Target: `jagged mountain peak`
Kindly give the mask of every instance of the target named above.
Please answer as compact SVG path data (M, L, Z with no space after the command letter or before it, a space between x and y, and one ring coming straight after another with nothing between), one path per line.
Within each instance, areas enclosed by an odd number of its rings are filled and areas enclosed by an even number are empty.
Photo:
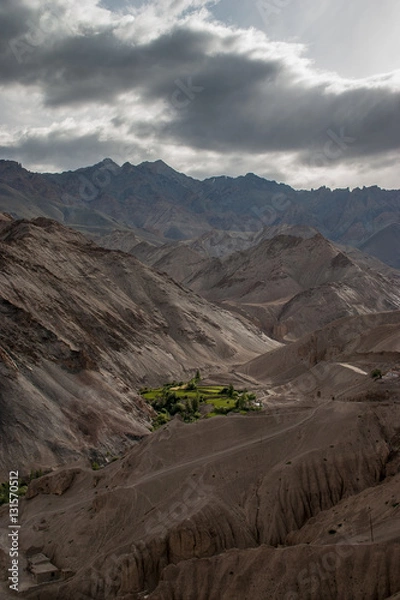
M173 176L174 175L184 175L177 171L162 160L160 159L155 161L145 161L139 164L138 167L140 169L145 169L154 173Z
M258 233L264 226L273 227L287 225L316 228L327 238L343 244L359 247L388 224L400 221L399 202L400 192L383 190L376 187L352 190L348 189L330 190L324 187L312 191L296 190L285 184L267 180L253 173L238 177L222 176L211 177L200 181L177 171L161 160L133 165L126 162L121 168L111 159L107 158L95 165L61 174L31 174L15 161L3 161L0 165L0 210L21 217L47 216L83 229L95 227L110 232L110 220L124 227L143 228L160 238L193 239L212 229ZM389 259L391 264L396 261L393 247ZM107 172L106 176L99 175L98 170Z

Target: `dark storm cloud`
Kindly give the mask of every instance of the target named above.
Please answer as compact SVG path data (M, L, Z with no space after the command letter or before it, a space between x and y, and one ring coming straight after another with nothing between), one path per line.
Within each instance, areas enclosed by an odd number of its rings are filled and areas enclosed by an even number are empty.
M11 40L18 36L26 33L29 29L29 20L35 17L35 13L30 9L17 0L2 0L0 7L0 47L3 51Z
M111 26L105 30L65 36L60 39L40 30L39 14L18 12L15 17L15 21L25 21L4 44L0 64L0 80L3 84L19 83L25 85L39 85L43 91L46 104L50 106L65 106L75 103L95 102L100 104L113 101L121 92L143 88L166 89L182 72L189 71L197 64L201 63L212 37L207 32L194 32L177 28L148 44L136 44L135 40L123 41L118 38Z
M177 139L182 139L188 144L199 148L225 151L233 146L249 152L278 151L291 151L300 152L306 162L322 145L332 144L329 140L336 135L346 139L342 145L346 152L338 153L341 146L339 139L336 150L332 147L329 153L345 160L357 156L386 152L400 147L400 93L395 93L386 88L371 89L367 87L344 91L339 94L330 92L327 85L303 86L288 81L285 65L274 66L269 75L265 72L259 77L260 71L253 64L230 56L208 70L197 72L196 82L204 88L182 110L176 111L175 119L164 130L164 134ZM238 75L231 76L235 63L242 67ZM225 68L230 63L231 68Z
M18 64L12 51L13 43L18 40L28 35L30 27L30 23L37 17L36 13L17 0L2 0L0 7L0 81L6 81L12 79L16 74L16 68Z
M37 71L38 81L43 85L47 104L52 105L62 105L79 102L94 101L98 103L111 102L122 92L130 90L140 90L144 95L149 90L159 90L153 94L160 97L167 88L173 86L174 79L184 71L190 70L194 64L201 62L204 50L210 38L208 34L199 32L195 33L178 29L164 35L149 44L135 45L121 42L111 30L89 37L80 37L69 39L53 48L51 55L42 54L37 56L40 66Z
M181 25L145 44L134 39L122 40L112 24L97 31L94 26L78 35L60 26L63 35L34 35L40 16L18 3L6 0L2 9L7 24L1 44L0 77L3 84L36 85L42 90L45 104L51 108L90 103L115 105L119 94L129 91L135 91L146 106L162 100L169 120L140 123L140 115L136 114L132 131L139 135L154 134L162 142L180 143L196 148L249 153L280 152L296 152L303 162L313 162L316 153L328 153L337 160L350 161L357 157L384 153L400 147L400 94L392 92L383 78L379 88L363 84L335 93L329 89L329 82L316 78L302 79L287 57L263 58L259 51L255 58L257 47L242 49L240 32L231 31L222 37L214 30L205 26L194 31L187 26ZM56 142L51 136L35 141L35 151L46 153ZM17 61L15 50L17 44L29 43ZM120 123L129 121L129 114L122 114L120 118L114 113L111 118ZM70 152L74 149L76 140L71 140ZM29 139L24 141L26 153L29 147Z

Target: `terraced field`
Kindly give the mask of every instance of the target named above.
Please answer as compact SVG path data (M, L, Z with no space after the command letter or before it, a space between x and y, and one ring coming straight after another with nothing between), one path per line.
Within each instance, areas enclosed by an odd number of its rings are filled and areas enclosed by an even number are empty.
M152 421L155 428L164 425L174 415L180 413L184 421L191 422L203 417L209 418L219 415L225 415L231 412L238 412L244 415L249 411L258 409L255 395L245 390L236 390L231 384L227 387L219 385L201 385L194 379L186 383L179 383L173 382L157 388L142 388L141 394L157 413L157 417Z

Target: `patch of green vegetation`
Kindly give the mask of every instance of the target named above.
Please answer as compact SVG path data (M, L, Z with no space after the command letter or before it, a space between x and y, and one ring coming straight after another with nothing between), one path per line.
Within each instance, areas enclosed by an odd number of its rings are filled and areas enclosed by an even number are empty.
M31 470L29 476L19 478L18 483L18 496L24 496L28 488L29 483L34 479L41 477L45 473L40 469L38 470ZM0 506L9 503L9 481L0 484Z
M149 401L154 400L162 393L163 388L155 388L157 389L148 390L147 388L145 392L141 392L141 394L145 399Z
M2 483L0 486L0 505L4 504L9 502L9 484L7 483Z
M220 397L216 398L208 398L206 401L207 404L211 404L213 405L215 409L219 409L223 408L225 409L232 410L235 406L234 402L231 399Z
M179 414L184 421L190 423L202 417L201 405L208 404L214 409L203 416L208 418L220 415L225 415L231 412L237 412L241 414L247 414L247 412L260 409L255 403L256 396L244 390L236 390L231 383L228 387L215 385L205 386L198 385L201 379L200 372L196 371L196 376L187 382L175 382L167 383L160 387L151 389L146 387L140 390L141 395L152 407L156 411L157 415L153 422L153 431L163 426L175 415Z
M199 392L211 394L219 394L222 389L223 389L222 386L218 386L214 385L215 386L198 386L198 388Z

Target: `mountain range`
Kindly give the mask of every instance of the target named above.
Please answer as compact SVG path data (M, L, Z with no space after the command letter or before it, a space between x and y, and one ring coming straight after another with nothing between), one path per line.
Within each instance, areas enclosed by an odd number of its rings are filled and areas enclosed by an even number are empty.
M371 250L378 258L386 260L392 266L396 266L399 260L398 235L378 235L388 227L398 228L400 221L400 190L384 190L377 187L331 190L325 187L315 190L295 190L289 186L249 174L235 178L221 176L200 181L177 172L161 161L153 163L145 162L135 167L129 163L119 166L109 158L93 166L59 174L43 174L31 173L14 161L0 161L0 210L21 218L44 216L85 231L109 234L114 229L141 229L141 235L172 240L193 239L213 230L244 232L255 232L266 226L278 226L283 224L312 226L331 241Z

